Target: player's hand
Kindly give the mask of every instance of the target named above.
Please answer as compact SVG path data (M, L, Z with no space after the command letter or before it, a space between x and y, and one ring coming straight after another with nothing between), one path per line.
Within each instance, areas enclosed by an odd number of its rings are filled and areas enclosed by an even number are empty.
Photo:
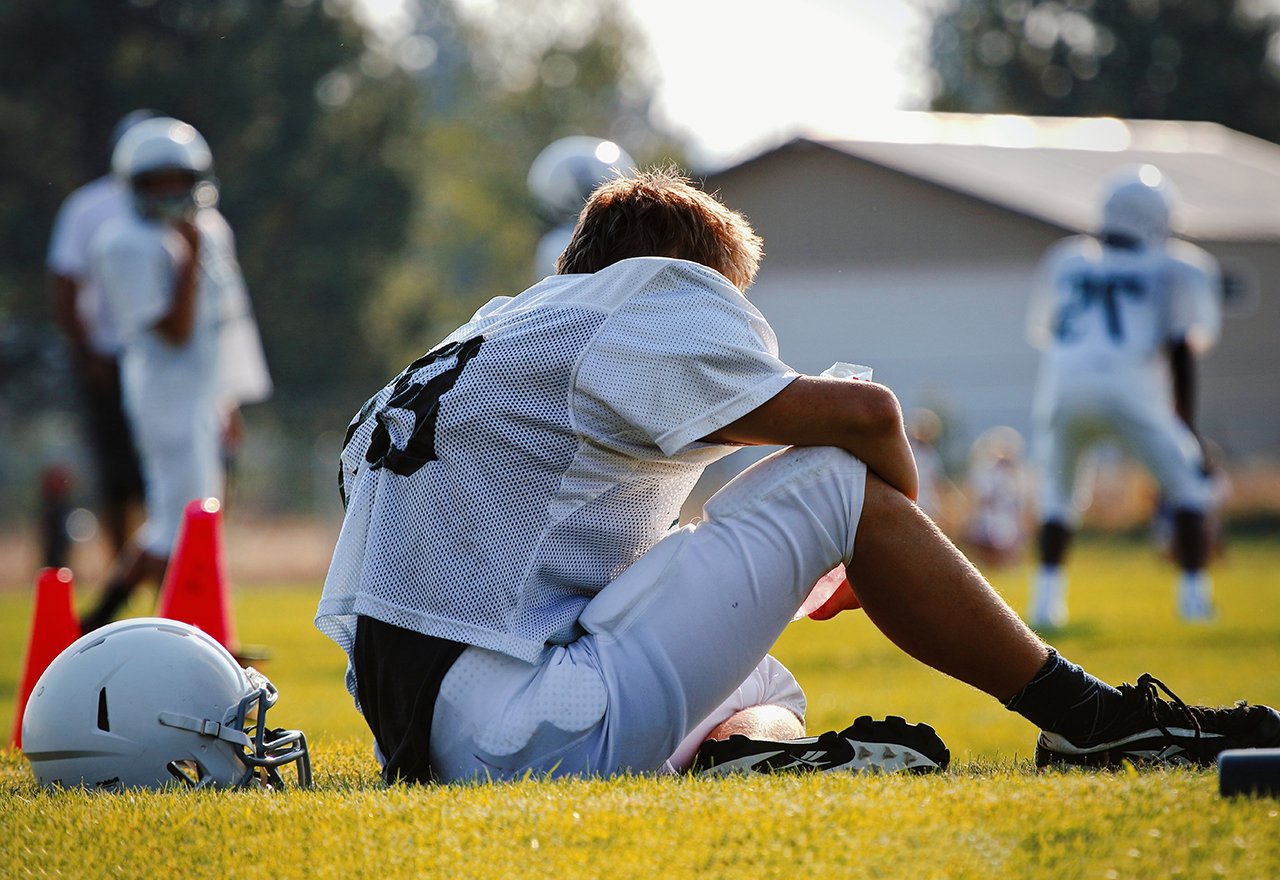
M226 414L222 428L222 440L225 452L232 453L237 451L242 443L244 432L244 425L242 416L238 407L231 407Z
M174 223L174 228L182 237L187 244L193 255L198 251L200 239L200 233L198 228L192 220L185 218Z
M808 615L810 619L819 621L831 619L843 611L859 609L861 605L847 577L846 577L831 596L821 605Z

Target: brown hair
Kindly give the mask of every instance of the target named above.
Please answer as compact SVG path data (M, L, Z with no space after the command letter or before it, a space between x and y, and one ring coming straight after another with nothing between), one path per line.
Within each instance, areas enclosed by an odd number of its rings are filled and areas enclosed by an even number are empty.
M598 186L583 208L569 244L555 263L559 274L593 273L625 258L655 256L683 259L702 264L722 273L742 292L753 282L763 251L763 242L743 215L726 207L717 198L698 189L674 166L634 172L633 176L616 178Z

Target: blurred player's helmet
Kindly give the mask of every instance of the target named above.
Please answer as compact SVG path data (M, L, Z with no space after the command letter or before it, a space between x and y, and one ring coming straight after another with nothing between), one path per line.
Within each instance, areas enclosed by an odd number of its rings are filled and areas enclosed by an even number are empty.
M1174 192L1171 182L1154 166L1148 164L1118 172L1108 183L1104 190L1100 231L1102 235L1118 235L1135 239L1147 246L1158 246L1164 243L1170 235Z
M36 683L24 715L22 731L24 752L42 786L115 790L183 785L199 788L263 786L278 789L285 785L278 768L295 763L299 787L310 785L310 757L302 731L266 728L266 715L279 693L257 670L241 668L229 652L208 635L188 624L160 618L138 618L119 621L84 635L56 657Z
M634 159L614 142L587 136L571 136L557 140L542 150L532 163L527 179L529 190L553 222L562 223L575 218L594 189L605 181L634 169Z
M972 463L1017 462L1021 459L1025 445L1021 434L1014 428L1007 426L996 426L986 430L973 442L970 455Z
M144 108L140 108L129 112L119 120L113 128L110 140L110 146L112 151L126 132L140 122L161 115L152 110Z
M135 206L142 215L150 218L175 220L191 216L197 209L216 206L219 192L212 176L212 156L206 141L193 126L170 117L153 117L140 121L126 130L113 150L112 167L114 173L128 182L134 194ZM148 175L175 171L189 175L191 183L185 192L161 195L147 193L141 185Z

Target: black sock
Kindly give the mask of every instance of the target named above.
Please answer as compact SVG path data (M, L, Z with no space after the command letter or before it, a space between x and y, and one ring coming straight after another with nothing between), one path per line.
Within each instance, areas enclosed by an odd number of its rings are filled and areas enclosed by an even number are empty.
M1091 675L1081 667L1067 660L1051 648L1045 663L1028 684L1005 704L1007 709L1017 712L1043 730L1059 734L1077 744L1085 743L1107 726L1120 713L1122 696L1119 691Z

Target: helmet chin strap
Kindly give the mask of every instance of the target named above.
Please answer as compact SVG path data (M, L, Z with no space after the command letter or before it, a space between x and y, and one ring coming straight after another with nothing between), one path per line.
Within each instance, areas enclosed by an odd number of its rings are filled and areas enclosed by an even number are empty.
M195 717L165 711L158 714L158 722L163 725L193 732L199 735L222 740L252 750L254 745L253 740L246 733L231 726L208 719L199 719Z

